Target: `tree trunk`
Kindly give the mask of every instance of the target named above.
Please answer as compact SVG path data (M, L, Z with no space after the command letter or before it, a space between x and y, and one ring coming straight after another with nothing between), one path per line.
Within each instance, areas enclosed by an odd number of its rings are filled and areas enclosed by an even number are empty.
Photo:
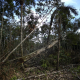
M47 45L49 42L50 36L51 26L50 24L49 32L47 40Z
M61 32L61 16L59 22L58 35L58 49L57 62L57 70L59 70L59 61L60 49L60 44Z
M58 41L58 50L57 61L57 70L59 70L59 61L60 49L60 34L58 34L58 38L59 36Z
M2 18L2 22L1 33L1 37L0 44L1 46L2 39L2 35L3 25L3 21L4 9L4 4L3 6L3 11Z
M9 39L11 43L12 38L12 34L11 29L12 31L12 27L11 25L9 29L10 31L10 36L8 37L11 39Z
M21 41L22 42L23 39L22 28L23 30L22 25L22 17L23 9L23 5L21 5ZM23 44L21 43L21 55L23 58ZM23 64L22 65L23 67Z
M1 37L0 42L0 46L1 50L0 48L1 53L0 51L0 58L3 52L2 43L2 39L3 33L2 35L3 31L3 21L4 9L4 3L3 6L3 11L2 18L1 29ZM1 62L1 61L0 60L0 62Z

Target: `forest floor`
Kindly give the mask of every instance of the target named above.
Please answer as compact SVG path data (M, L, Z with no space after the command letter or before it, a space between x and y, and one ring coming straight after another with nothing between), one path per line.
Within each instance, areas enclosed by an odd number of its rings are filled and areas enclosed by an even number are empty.
M13 67L9 65L7 66L3 66L2 70L0 72L0 80L80 80L80 65L78 66L70 65L63 68L61 66L59 71L57 71L55 67L52 67L44 69L44 68L40 66L32 67L28 67L24 69L24 70L19 67L20 66Z
M44 57L45 55L43 57L41 56L36 56L36 59L35 56L32 60L32 58L29 60L24 62L24 69L20 67L23 65L18 61L20 60L16 60L11 62L4 63L1 67L0 65L0 80L80 80L80 64L69 64L67 66L65 62L63 66L63 64L61 65L60 63L59 70L56 70L56 63L53 62L57 62L55 61L57 60L53 59L54 55L52 56L51 54L50 58L48 54L48 58ZM62 61L61 63L63 63Z

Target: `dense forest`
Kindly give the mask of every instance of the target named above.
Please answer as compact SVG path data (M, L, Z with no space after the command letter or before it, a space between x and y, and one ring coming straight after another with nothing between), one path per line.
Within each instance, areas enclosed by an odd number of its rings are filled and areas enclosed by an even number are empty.
M70 5L66 6L65 3L61 2L61 0L0 0L0 45L0 80L80 80L80 35L79 28L80 30L80 18L76 18L76 16L79 16L77 9L74 7Z

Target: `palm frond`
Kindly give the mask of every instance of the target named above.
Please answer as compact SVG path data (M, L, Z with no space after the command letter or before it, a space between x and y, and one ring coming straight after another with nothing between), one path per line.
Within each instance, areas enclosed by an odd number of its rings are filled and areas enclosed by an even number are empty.
M73 14L78 15L78 11L77 13L76 9L72 8L74 7L68 6L67 7Z

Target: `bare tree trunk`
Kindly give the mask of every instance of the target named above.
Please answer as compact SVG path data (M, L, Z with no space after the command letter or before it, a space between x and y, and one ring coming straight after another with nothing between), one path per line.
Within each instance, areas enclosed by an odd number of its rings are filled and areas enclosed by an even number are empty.
M2 35L3 31L3 21L4 9L4 3L3 6L3 10L2 19L1 30L1 35L0 44L0 48L1 52L0 53L0 58L3 52L2 43L2 39L3 33ZM0 60L0 62L1 62L1 61Z
M58 34L58 38L59 36L58 41L58 50L57 61L57 70L59 70L59 61L60 49L60 34Z
M22 29L23 29L22 26L22 17L23 9L23 5L21 5L21 43L22 41L23 39L23 35L22 32L23 34ZM23 44L22 42L21 44L21 55L23 58ZM22 62L22 66L23 68L23 64Z
M24 16L25 6L23 6L23 28L24 28L24 17L25 15ZM23 37L26 37L24 36L24 33L23 33ZM24 31L23 32L24 32Z
M58 31L58 49L57 62L57 70L59 70L59 61L60 49L60 44L61 32L61 16L60 18Z
M21 41L22 42L23 37L22 39L23 36L22 31L22 17L23 5L21 5ZM21 43L21 54L23 57L23 44Z
M3 21L4 9L4 4L3 6L3 11L2 18L2 22L1 33L1 37L0 44L1 46L2 39L2 35L3 25Z

